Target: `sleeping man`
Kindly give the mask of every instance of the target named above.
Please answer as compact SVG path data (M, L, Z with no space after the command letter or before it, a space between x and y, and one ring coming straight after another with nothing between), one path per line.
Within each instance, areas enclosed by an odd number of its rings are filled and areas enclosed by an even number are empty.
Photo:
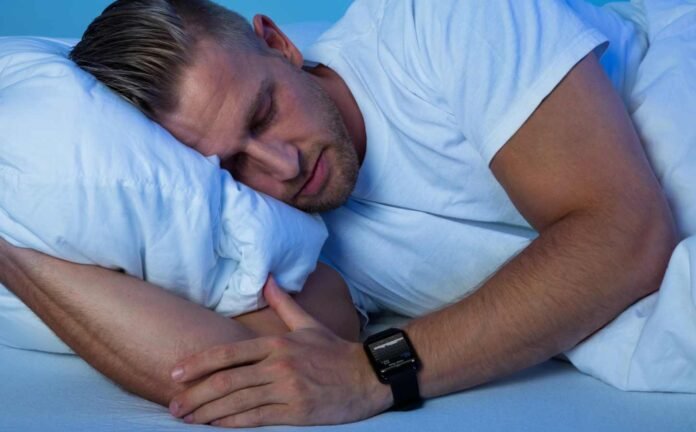
M205 0L119 0L94 21L70 57L171 132L176 138L205 155L217 155L236 180L303 210L322 213L330 234L312 287L292 299L269 278L264 293L271 307L232 322L127 275L94 267L74 265L2 243L2 282L18 295L78 353L113 380L136 393L169 406L172 413L188 422L236 427L281 424L329 424L360 420L391 408L416 407L420 399L464 390L541 362L570 349L599 330L629 306L658 289L678 237L689 234L687 225L675 226L668 203L626 109L644 47L635 24L580 2L357 0L344 17L303 54L268 17L256 16L251 27L239 16ZM344 279L363 321L372 311L392 310L414 318L403 329L377 334L364 346L356 341L357 315L345 308Z

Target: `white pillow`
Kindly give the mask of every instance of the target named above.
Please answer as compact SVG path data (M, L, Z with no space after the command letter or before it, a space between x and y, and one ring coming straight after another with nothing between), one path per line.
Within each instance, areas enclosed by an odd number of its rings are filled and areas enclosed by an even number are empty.
M221 170L216 157L208 159L178 142L166 131L68 60L69 44L40 38L0 38L0 234L12 243L75 262L125 270L129 274L142 278L224 315L233 316L262 307L261 289L269 273L273 273L286 289L298 292L315 265L327 231L319 218L301 212L233 181L228 172ZM17 299L0 287L0 342L19 347L64 351L64 346L46 335L48 330Z

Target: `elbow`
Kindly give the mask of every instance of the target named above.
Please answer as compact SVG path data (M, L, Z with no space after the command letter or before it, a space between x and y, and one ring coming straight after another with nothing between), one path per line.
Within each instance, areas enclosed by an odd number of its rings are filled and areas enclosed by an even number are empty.
M672 253L678 242L677 232L671 211L664 197L660 194L659 198L650 201L653 205L643 205L633 209L627 233L628 240L625 245L624 251L627 255L624 260L635 291L635 301L658 290L662 281Z

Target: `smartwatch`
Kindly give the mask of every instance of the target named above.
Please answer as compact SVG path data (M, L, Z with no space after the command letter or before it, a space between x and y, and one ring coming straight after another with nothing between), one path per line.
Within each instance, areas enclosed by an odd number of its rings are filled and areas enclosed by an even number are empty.
M364 349L380 382L391 386L394 401L393 410L409 410L420 407L422 403L418 385L417 373L420 369L420 362L410 341L403 329L391 328L368 337L363 343Z

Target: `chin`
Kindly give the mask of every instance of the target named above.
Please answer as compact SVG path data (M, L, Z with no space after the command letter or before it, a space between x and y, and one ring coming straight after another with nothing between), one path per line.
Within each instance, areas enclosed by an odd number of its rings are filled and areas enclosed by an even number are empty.
M359 166L357 155L349 139L335 141L345 145L340 146L334 146L329 164L329 169L334 175L329 177L328 182L323 189L318 195L296 203L295 207L306 212L313 213L321 213L337 209L347 202L351 195L357 182Z
M310 213L321 213L337 209L347 202L350 196L354 186L354 182L350 184L340 184L333 187L326 188L319 196L314 197L306 202L298 203L294 206L303 211Z
M326 212L337 209L343 205L347 201L347 197L346 199L338 201L334 200L323 200L319 199L310 203L303 203L296 206L298 209L308 213L321 213Z

